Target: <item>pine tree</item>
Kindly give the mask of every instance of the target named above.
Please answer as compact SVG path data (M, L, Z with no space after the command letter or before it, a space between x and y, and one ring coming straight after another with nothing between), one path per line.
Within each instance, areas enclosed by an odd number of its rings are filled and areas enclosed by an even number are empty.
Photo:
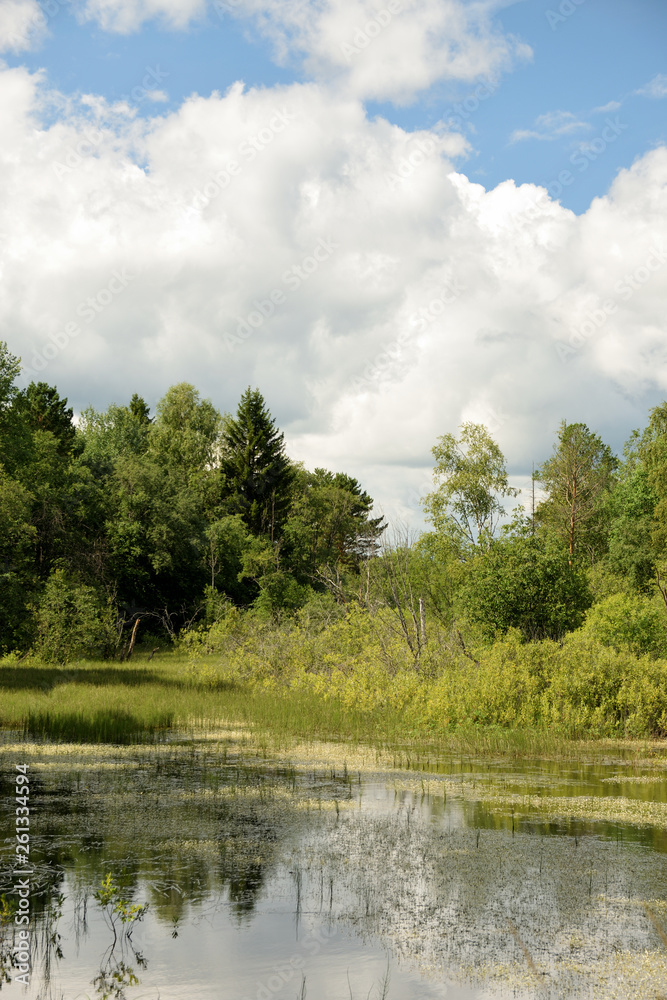
M240 513L253 534L267 534L274 540L291 505L294 470L284 451L284 435L277 429L261 393L249 387L241 398L235 418L228 418L223 433L223 453L221 463L224 497L232 513Z
M567 547L570 565L584 547L591 556L605 549L607 530L604 520L604 503L614 483L614 476L618 463L608 446L583 423L568 424L562 420L553 454L534 474L546 491L547 497L539 506L537 512L538 520L555 528L562 536Z
M42 382L31 382L20 398L20 407L32 431L40 430L52 432L59 443L59 450L63 455L71 452L75 441L76 431L73 421L73 410L67 406L68 398L61 398L56 388Z
M152 418L149 417L150 410L143 398L136 393L134 393L129 404L129 410L133 417L141 424L147 424L152 423Z

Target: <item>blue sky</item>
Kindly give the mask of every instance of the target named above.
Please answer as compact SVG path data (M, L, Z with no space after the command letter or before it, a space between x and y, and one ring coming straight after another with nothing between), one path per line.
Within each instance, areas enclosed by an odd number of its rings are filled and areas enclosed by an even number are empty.
M419 498L430 488L431 446L466 420L486 424L506 455L514 486L529 484L531 467L549 454L560 420L583 420L619 453L627 436L667 394L667 5L661 0L62 0L4 0L0 5L0 301L0 335L24 361L24 381L39 378L57 386L77 410L125 402L136 390L153 407L172 383L190 381L222 411L232 411L248 384L261 388L295 459L358 476L386 513L420 525Z
M559 192L560 203L578 213L584 212L594 197L604 194L619 168L630 166L637 156L667 141L666 101L644 92L650 83L665 74L662 90L667 91L667 4L659 0L574 0L511 0L494 13L496 23L528 44L534 54L494 81L492 95L475 107L476 82L446 81L434 85L405 107L370 100L366 104L369 116L380 115L408 130L432 128L458 114L455 106L468 102L462 129L473 149L458 165L469 177L489 188L508 178L558 188L558 176L564 169L573 172L574 181ZM147 100L137 104L138 115L149 116L175 109L193 92L206 97L242 79L247 86L270 87L308 79L295 60L277 66L270 43L247 21L224 11L221 4L182 30L170 29L154 19L128 35L104 30L95 21L81 22L69 0L50 0L59 10L48 18L49 35L33 51L7 55L7 64L46 70L48 83L63 93L96 93L112 102L132 93L152 67L166 74L161 88L169 98L158 106ZM601 155L592 150L585 171L579 159L573 170L571 159L579 149L599 137L610 117L623 128ZM534 132L538 137L514 138L520 132ZM561 111L563 118L544 119Z

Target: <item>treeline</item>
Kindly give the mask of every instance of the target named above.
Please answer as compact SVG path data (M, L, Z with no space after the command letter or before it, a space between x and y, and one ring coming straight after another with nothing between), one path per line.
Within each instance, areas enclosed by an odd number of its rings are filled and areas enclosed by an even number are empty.
M233 626L240 612L265 625L293 619L317 631L364 614L381 649L396 641L416 668L435 670L440 648L478 664L480 649L513 630L522 641L561 640L568 633L582 629L603 644L655 657L667 655L667 402L651 411L646 429L632 434L621 460L584 423L562 424L552 453L535 471L536 503L506 513L513 496L502 454L484 426L469 423L439 439L434 448L434 489L422 502L431 529L414 540L405 533L389 538L384 519L372 516L373 502L357 480L341 472L308 471L285 454L284 440L257 389L246 390L234 415L220 413L188 383L171 387L152 414L139 396L101 412L88 408L78 422L55 388L41 382L17 389L20 362L0 343L0 651L36 651L42 658L61 661L79 656L123 656L140 619L139 639L165 640Z
M154 417L137 394L126 406L112 405L104 412L86 409L75 427L72 411L54 388L41 382L17 389L20 362L0 343L0 647L4 652L35 647L46 657L56 659L75 654L120 655L136 618L142 619L142 632L171 637L193 622L215 621L229 603L265 616L295 609L344 578L353 579L375 547L384 526L381 518L371 517L372 500L353 477L320 469L310 472L286 456L283 439L257 390L247 389L234 416L222 415L189 384L174 385L159 402Z

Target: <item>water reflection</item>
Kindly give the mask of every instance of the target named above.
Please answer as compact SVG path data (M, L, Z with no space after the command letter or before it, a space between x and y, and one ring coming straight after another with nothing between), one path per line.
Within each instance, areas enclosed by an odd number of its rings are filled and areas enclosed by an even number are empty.
M7 797L17 754L31 762L32 970L31 1000L73 1000L77 997L244 1000L293 1000L303 994L323 1000L386 994L388 998L538 996L558 998L659 995L667 984L667 832L662 827L573 815L540 812L541 799L561 803L628 799L651 804L664 802L664 782L649 768L627 765L619 782L619 761L572 766L540 761L520 767L498 762L454 760L420 761L420 774L309 762L284 750L281 761L230 738L122 748L35 746L0 749L0 764ZM8 917L2 926L0 960L3 994L10 998L27 995L13 979L16 931ZM6 848L0 890L10 900L13 877L8 865L13 843L12 814L0 821L0 837Z

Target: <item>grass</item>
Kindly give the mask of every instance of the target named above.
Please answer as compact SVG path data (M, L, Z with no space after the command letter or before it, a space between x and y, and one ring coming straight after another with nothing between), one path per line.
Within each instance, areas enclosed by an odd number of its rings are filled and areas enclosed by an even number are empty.
M608 750L614 741L575 740L556 728L472 723L435 726L432 719L421 721L393 702L363 708L309 688L274 685L268 688L248 680L216 678L192 672L192 661L185 652L165 651L148 662L148 654L139 650L129 664L82 661L61 668L32 658L18 664L9 658L0 662L0 728L32 737L68 742L120 744L162 740L170 730L209 727L225 722L235 722L280 738L328 739L401 748L401 756L413 764L441 751L469 755L574 757ZM625 744L646 757L662 746L660 742L629 741Z

